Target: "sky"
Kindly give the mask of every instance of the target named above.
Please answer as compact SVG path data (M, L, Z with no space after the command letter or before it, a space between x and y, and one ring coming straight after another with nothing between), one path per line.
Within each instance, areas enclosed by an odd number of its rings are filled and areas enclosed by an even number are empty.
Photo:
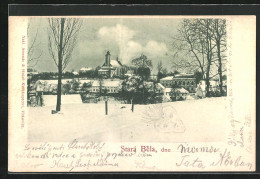
M83 23L79 33L76 47L74 49L71 60L65 71L77 71L83 67L90 67L95 68L103 65L106 52L109 50L111 55L112 60L118 58L125 65L130 65L132 59L139 57L143 54L147 56L148 59L152 60L153 66L152 73L157 73L156 67L158 62L162 61L164 67L171 71L173 71L171 64L171 52L172 48L171 46L172 38L176 35L178 26L182 19L164 18L121 18L123 17L105 18L100 17L98 18L83 18ZM30 19L30 26L28 35L30 44L38 29L36 48L34 52L35 54L42 53L42 54L37 64L34 68L40 72L56 72L57 68L48 51L48 46L47 31L48 25L47 18L34 17Z

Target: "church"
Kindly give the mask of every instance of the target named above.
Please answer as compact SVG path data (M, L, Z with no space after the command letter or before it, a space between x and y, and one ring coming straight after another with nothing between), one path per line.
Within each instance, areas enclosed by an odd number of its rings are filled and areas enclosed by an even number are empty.
M101 69L98 70L98 74L103 76L106 77L110 78L111 77L116 77L116 76L118 77L124 75L125 71L125 69L121 62L119 61L118 56L116 60L111 60L110 58L111 56L109 51L108 50L105 56L105 61L101 68Z

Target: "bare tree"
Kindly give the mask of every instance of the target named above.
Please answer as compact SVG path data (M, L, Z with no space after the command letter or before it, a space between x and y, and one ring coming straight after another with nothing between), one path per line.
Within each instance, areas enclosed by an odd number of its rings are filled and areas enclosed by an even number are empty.
M205 49L204 54L205 52L207 62L206 71L205 82L206 80L206 95L210 94L209 93L210 79L210 71L213 60L214 49L216 45L213 41L213 34L211 30L211 28L213 20L211 19L198 19L197 21L199 25L199 29L198 30L204 34L205 41L204 46L205 44Z
M39 48L37 48L40 44L41 43L37 42L39 29L40 27L40 22L36 29L35 33L31 31L33 31L31 25L31 19L30 19L27 26L27 38L28 38L30 42L28 47L27 56L27 64L29 68L32 67L36 66L39 60L42 55L43 51Z
M57 96L57 100L56 111L60 111L61 103L61 83L62 73L69 63L71 59L72 53L77 41L78 33L82 25L82 21L81 19L73 18L49 18L48 21L49 25L48 30L48 47L49 53L58 68L58 81Z
M178 29L178 35L172 39L175 41L172 43L174 52L173 55L173 64L176 69L184 70L188 69L189 70L193 69L194 70L199 70L202 72L204 79L205 77L205 71L206 66L205 53L205 44L204 46L205 39L202 37L204 34L198 30L198 23L193 20L186 19L185 18Z
M162 62L161 60L160 60L157 65L157 72L158 70L157 75L157 82L159 82L163 75L162 74L163 67Z
M138 68L150 68L154 67L152 65L152 61L146 58L148 57L142 54L140 57L133 59L131 63Z
M163 66L162 65L162 61L159 61L157 65L157 68L159 74L162 70Z
M214 19L213 22L213 38L214 36L213 40L215 41L217 48L218 70L219 79L220 85L220 92L222 96L223 94L223 72L227 71L226 70L224 64L225 66L226 56L226 49L227 51L226 42L226 20L224 19Z
M38 25L37 23L37 28L36 31L32 28L31 23L32 18L28 20L27 29L28 46L27 55L27 68L31 68L31 70L33 70L32 68L36 66L37 65L39 61L41 56L42 56L43 52L39 47L40 43L38 40L38 34L41 22L41 20ZM33 73L27 78L27 96L29 100L30 98L30 92L32 89L31 84L35 82L36 80L36 79ZM34 26L35 28L36 26L36 25Z
M217 60L215 57L217 53L216 47L217 45L216 40L214 40L215 31L213 31L214 27L213 19L195 19L191 20L186 18L181 24L180 28L178 30L179 34L174 40L175 48L177 43L181 44L176 48L174 55L175 59L178 58L180 53L185 54L186 59L184 59L180 62L175 62L175 65L181 66L185 69L186 68L195 70L199 70L201 72L206 83L206 91L208 95L209 93L210 79L218 74L213 74L212 75L213 71L211 67Z

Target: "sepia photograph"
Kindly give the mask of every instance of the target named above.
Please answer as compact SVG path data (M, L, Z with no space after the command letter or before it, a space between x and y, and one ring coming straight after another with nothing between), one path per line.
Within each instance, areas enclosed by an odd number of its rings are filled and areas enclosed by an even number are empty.
M226 113L227 77L226 73L227 49L226 19L220 18L190 18L186 19L144 18L30 18L28 22L27 91L27 100L29 124L28 140L36 142L45 141L61 142L76 137L83 141L158 142L216 141L224 138L224 127L222 123L226 120ZM204 130L203 134L199 136L193 136L200 130ZM203 123L208 125L202 126L196 125L196 123Z

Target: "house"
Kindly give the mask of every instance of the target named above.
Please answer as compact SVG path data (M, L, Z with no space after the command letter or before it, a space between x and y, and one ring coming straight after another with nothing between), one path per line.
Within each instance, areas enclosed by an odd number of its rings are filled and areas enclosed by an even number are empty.
M101 68L98 70L98 74L106 77L110 77L108 78L115 76L119 76L123 75L124 71L125 71L124 67L120 61L119 62L118 56L116 60L111 60L110 58L111 56L109 51L108 50L105 56L105 61Z
M104 92L105 89L107 93L112 93L114 94L119 92L121 86L122 80L114 80L106 79L104 80L93 80L92 83L91 92L94 93L99 93L100 91L100 89Z
M190 92L183 88L167 88L162 85L163 84L157 83L156 86L156 90L158 94L162 94L163 92L163 101L165 102L172 101L171 97L175 97L175 94L177 99L181 97L183 98L181 99L186 99L189 93Z
M165 87L168 88L172 88L172 86L174 86L178 88L183 88L188 91L192 93L194 93L196 90L196 78L192 77L189 75L176 75L174 76L168 76L164 78L160 79L160 83Z
M53 93L53 94L57 93L58 80L39 80L37 81L36 81L33 87L37 93L40 92L44 94L49 93ZM68 82L72 81L72 79L62 79L61 82L62 84L66 84Z

